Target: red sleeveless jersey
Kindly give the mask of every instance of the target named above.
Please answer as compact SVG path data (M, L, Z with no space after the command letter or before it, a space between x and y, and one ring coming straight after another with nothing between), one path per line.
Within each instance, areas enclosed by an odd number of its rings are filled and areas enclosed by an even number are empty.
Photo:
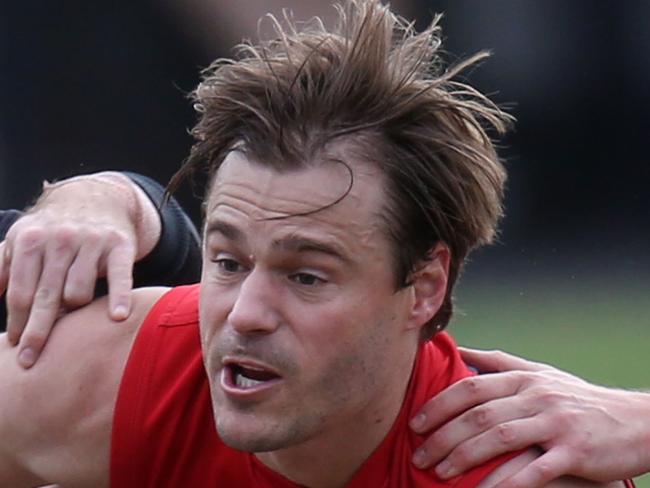
M222 443L216 432L207 376L203 367L198 328L198 286L174 288L158 301L145 320L132 349L123 377L115 410L111 451L111 486L115 488L162 488L169 487L216 488L295 488L299 486L266 467L252 454L233 449ZM408 429L408 419L431 397L452 383L472 374L462 361L451 338L442 332L432 340L421 346L403 406L389 433L375 451L361 466L348 484L347 488L474 487L493 470L512 456L499 457L447 483L439 480L432 471L421 471L411 464L411 455L424 439Z

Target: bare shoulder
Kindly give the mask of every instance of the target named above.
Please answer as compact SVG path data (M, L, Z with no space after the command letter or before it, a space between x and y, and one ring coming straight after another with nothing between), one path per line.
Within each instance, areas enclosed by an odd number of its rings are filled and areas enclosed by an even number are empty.
M500 466L481 482L478 488L490 488L496 486L500 482L513 475L522 469L537 458L541 456L542 451L538 449L532 448L523 453ZM548 488L624 488L624 483L619 481L616 482L604 483L595 482L573 477L562 477L544 485Z
M108 318L106 300L102 299L65 316L59 320L37 364L29 370L23 370L17 365L16 349L9 346L5 334L0 335L0 453L0 486L31 486L56 482L67 487L86 486L108 486L109 453L113 412L120 382L128 356L140 325L153 305L165 292L166 288L149 288L134 291L132 315L125 322L115 323Z

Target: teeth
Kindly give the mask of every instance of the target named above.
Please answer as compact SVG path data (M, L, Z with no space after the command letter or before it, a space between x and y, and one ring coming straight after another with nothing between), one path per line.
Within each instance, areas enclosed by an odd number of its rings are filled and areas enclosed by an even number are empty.
M263 383L263 381L256 380L245 377L241 374L237 373L235 376L235 383L237 387L245 389L248 388L252 388Z

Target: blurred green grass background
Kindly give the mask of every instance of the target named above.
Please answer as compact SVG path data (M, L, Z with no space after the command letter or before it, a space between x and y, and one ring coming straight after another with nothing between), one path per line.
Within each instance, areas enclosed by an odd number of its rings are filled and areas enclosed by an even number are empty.
M589 278L569 276L565 279L550 274L524 279L519 276L501 274L487 278L483 271L479 280L470 275L463 278L456 294L457 313L449 330L461 345L487 349L498 348L539 361L549 363L599 384L636 389L650 390L650 316L645 303L650 291L650 281L639 276L622 280L595 276ZM639 488L650 488L650 474L634 480Z

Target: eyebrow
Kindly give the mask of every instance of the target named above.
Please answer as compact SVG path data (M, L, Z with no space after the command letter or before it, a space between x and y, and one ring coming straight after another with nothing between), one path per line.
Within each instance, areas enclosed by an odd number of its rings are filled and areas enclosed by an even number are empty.
M237 242L241 242L245 240L243 232L238 228L233 225L226 222L222 221L215 220L208 223L206 227L205 235L207 237L213 234L220 234L227 239L233 241Z
M292 234L287 236L275 239L271 243L272 248L287 251L302 253L316 252L331 256L345 262L350 262L351 260L347 253L338 245L334 243L328 242L297 234ZM206 227L206 237L215 234L219 234L225 238L236 243L242 243L247 240L242 230L232 224L219 220L215 220L208 223Z

